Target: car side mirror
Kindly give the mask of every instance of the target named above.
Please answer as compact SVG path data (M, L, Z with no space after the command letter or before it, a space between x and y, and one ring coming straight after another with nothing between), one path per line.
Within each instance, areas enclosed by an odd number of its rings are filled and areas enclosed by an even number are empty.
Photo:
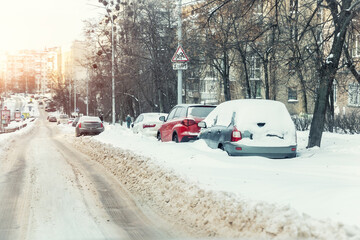
M207 128L206 122L202 121L198 123L198 127L203 128Z
M165 116L160 116L159 119L160 121L165 122Z

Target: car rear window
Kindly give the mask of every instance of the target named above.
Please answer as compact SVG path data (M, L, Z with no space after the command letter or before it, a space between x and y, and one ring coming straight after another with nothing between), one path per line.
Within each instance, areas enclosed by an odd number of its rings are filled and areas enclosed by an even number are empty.
M193 106L188 108L188 117L196 117L203 118L207 117L208 114L213 110L214 110L215 106Z
M80 120L80 122L101 122L101 121L99 117L81 117Z

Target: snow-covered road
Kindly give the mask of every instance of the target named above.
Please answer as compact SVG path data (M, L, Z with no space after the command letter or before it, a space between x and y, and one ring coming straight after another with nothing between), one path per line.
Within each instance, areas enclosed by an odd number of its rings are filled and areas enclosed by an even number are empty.
M168 239L170 235L166 225L151 212L141 210L131 196L114 177L106 172L102 166L92 161L85 155L75 150L58 135L56 124L48 123L44 117L39 119L31 132L16 136L6 143L7 147L2 153L2 157L0 161L0 240L12 240L85 239ZM150 218L157 221L149 221Z

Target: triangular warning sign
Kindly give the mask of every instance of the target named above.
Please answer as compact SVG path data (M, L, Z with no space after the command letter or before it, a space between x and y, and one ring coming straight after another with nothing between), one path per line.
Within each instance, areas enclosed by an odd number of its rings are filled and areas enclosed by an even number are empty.
M189 60L186 54L185 53L185 52L181 46L179 46L171 61L174 62L188 62Z

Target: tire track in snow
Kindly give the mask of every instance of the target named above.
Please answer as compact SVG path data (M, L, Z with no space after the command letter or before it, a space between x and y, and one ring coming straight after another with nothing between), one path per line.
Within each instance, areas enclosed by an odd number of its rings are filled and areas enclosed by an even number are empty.
M131 198L119 184L114 180L109 180L109 178L104 176L103 172L99 170L98 165L83 154L69 148L59 141L55 139L53 140L58 147L59 151L61 151L64 157L73 168L74 173L81 171L80 172L85 175L88 179L87 181L92 183L94 192L95 190L100 203L109 216L109 219L123 230L128 235L129 239L134 239L138 240L143 239L149 240L150 239L169 239L169 233L163 231L153 224L147 218L136 205ZM78 185L82 185L79 181Z
M26 167L27 167L25 158L28 147L26 143L28 136L24 136L20 141L16 141L12 144L10 149L7 154L7 164L11 164L11 165L8 171L2 174L0 185L0 240L7 240L22 239L25 232L26 234L26 220L24 220L28 214L26 198L28 188L24 187L25 183Z

